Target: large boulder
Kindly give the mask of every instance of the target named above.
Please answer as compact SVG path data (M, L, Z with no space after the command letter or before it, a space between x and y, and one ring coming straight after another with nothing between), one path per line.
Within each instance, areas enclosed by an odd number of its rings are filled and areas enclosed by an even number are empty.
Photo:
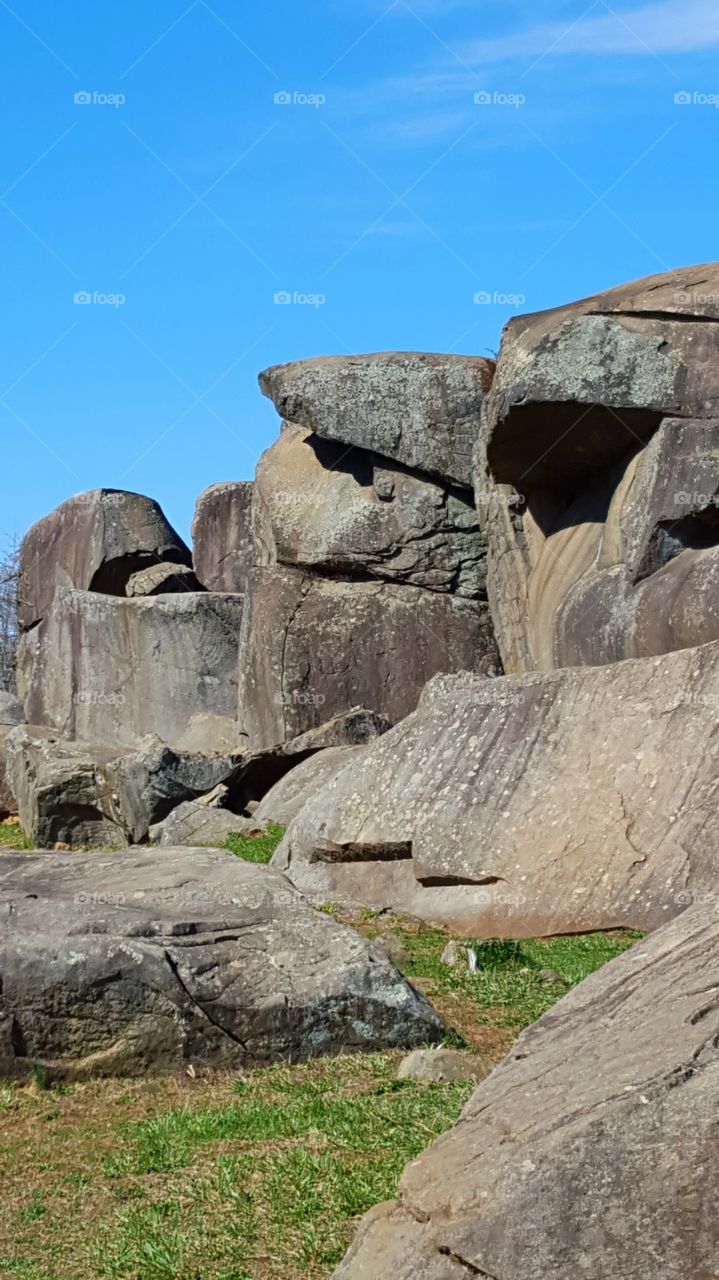
M192 529L193 556L195 570L200 581L208 591L243 594L246 588L247 575L255 560L251 520L253 489L253 482L227 482L213 485L202 493L197 500Z
M336 1280L460 1280L464 1277L500 1277L504 1280L599 1280L621 1276L623 1280L708 1280L715 1276L719 1245L716 1095L719 1087L719 916L713 902L691 910L582 983L522 1035L508 1056L477 1089L457 1124L404 1170L396 1203L380 1205L367 1217L350 1252L335 1274Z
M719 578L719 452L719 265L654 276L557 310L514 319L505 330L493 385L485 403L475 459L476 501L489 546L489 596L505 669L510 672L606 662L660 653L719 639L716 585Z
M439 671L475 670L495 674L498 663L487 606L452 595L376 581L322 579L293 569L274 568L258 569L251 574L242 629L238 723L254 750L291 738L358 703L373 709L394 723L412 711L426 682Z
M326 748L297 765L273 786L262 799L253 815L257 822L271 822L286 828L299 813L306 802L314 796L350 762L358 763L365 748L356 746L338 746Z
M376 577L473 598L486 598L486 549L470 490L450 486L359 448L350 449L322 438L301 427L286 426L276 443L259 460L255 484L255 540L265 563L290 565L329 575Z
M47 615L57 588L61 587L124 596L129 582L138 572L169 563L191 569L192 559L189 549L168 522L157 503L144 496L117 490L97 489L71 498L31 528L22 542L19 568L18 609L20 626L24 631L34 627ZM165 589L182 590L187 588L180 580ZM136 595L142 592L142 583L136 578L133 589Z
M152 826L163 821L177 806L206 794L235 773L244 756L242 752L211 755L177 753L158 740L150 738L138 749L128 749L101 743L68 741L56 731L42 726L19 726L9 732L6 743L8 781L17 801L17 810L22 826L38 847L51 847L57 842L73 848L116 847L145 840Z
M486 681L470 674L437 677L428 687L417 710L336 775L299 813L275 855L275 862L300 889L317 897L409 912L473 936L529 936L619 927L655 928L681 910L690 895L714 892L719 866L719 816L715 802L719 747L716 731L716 686L719 673L719 643L655 658Z
M471 486L471 459L482 403L491 384L494 362L478 357L403 352L309 359L270 368L260 375L260 389L271 398L281 417L324 438L379 454L411 468L464 487Z
M98 855L3 853L0 894L0 1075L26 1077L36 1068L66 1078L178 1069L187 1064L236 1069L356 1050L377 1050L435 1042L448 1030L428 1003L403 978L379 948L311 908L282 876L217 850L166 849Z
M18 682L27 721L56 728L68 737L132 747L150 733L175 746L183 738L193 717L200 714L235 718L238 684L237 661L244 597L204 592L129 599L61 588L42 623L21 639Z

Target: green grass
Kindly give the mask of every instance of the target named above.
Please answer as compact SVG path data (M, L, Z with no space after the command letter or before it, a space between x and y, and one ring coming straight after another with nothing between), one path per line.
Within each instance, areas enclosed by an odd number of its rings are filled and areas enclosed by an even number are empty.
M285 832L285 828L276 824L268 824L264 833L259 836L229 835L221 847L226 848L244 861L260 864L268 864L272 857Z
M33 842L24 832L18 823L4 823L0 825L0 846L20 850L29 850L34 848Z
M254 1070L245 1077L163 1078L57 1086L38 1079L33 1085L0 1087L0 1275L23 1280L328 1280L353 1237L357 1217L376 1203L393 1197L404 1165L454 1123L474 1087L473 1080L427 1085L396 1079L401 1052L347 1057ZM413 920L368 912L353 915L329 905L323 909L378 940L391 932L405 948L401 967L462 1034L470 1050L495 1062L505 1055L521 1029L543 1013L575 983L631 945L639 934L601 934L545 940L470 942L478 958L478 971L449 968L440 961L449 935ZM277 828L256 840L231 841L240 857L250 848L253 861L267 860L282 833ZM542 969L556 969L560 980L546 983L538 976Z
M400 926L397 931L407 951L407 962L402 966L408 977L424 979L423 986L430 996L437 993L461 993L471 1001L481 1016L492 1011L492 1021L499 1026L523 1028L541 1016L569 989L632 945L642 935L628 932L601 933L544 940L467 940L466 944L477 956L477 970L471 973L468 967L450 968L442 963L440 958L448 940L445 932L430 929L408 932ZM546 982L539 977L542 969L555 969L561 978L559 982ZM369 924L365 931L371 934L373 928Z
M384 1055L261 1071L236 1086L236 1099L220 1108L180 1108L127 1128L119 1151L105 1161L105 1176L115 1179L170 1177L182 1169L194 1170L210 1149L218 1151L211 1176L190 1176L181 1207L175 1198L121 1212L95 1254L100 1278L126 1280L139 1274L148 1280L167 1280L192 1275L190 1257L232 1256L237 1275L255 1276L258 1257L284 1258L282 1276L323 1276L341 1260L349 1239L348 1222L394 1193L402 1167L457 1118L473 1087L471 1080L426 1087L396 1079L393 1058ZM213 1239L204 1239L203 1227L210 1207L221 1202L226 1209L216 1216Z

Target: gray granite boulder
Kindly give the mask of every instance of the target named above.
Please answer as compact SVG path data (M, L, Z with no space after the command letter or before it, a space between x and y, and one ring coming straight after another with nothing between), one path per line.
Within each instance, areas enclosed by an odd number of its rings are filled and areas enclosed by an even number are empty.
M252 817L259 822L271 822L286 827L293 821L308 800L318 793L325 784L350 762L358 763L365 748L358 746L338 746L325 748L297 765L270 789L260 802Z
M41 624L22 638L19 657L18 688L28 722L54 727L69 738L133 747L149 733L174 746L183 738L194 715L203 714L235 718L237 702L239 641L244 597L206 592L124 599L92 592L60 589Z
M3 853L0 862L0 1075L24 1078L40 1067L52 1077L78 1079L102 1075L137 1075L192 1066L242 1070L270 1063L362 1050L374 1051L435 1042L448 1033L441 1019L378 948L324 914L314 911L282 876L219 851L192 848L121 852L108 855Z
M679 913L693 896L714 892L719 872L719 816L714 801L719 745L716 731L719 642L654 658L490 680L467 674L438 677L427 686L417 710L345 767L302 807L273 859L301 890L322 900L345 901L375 909L391 908L434 921L470 936L529 936L621 927L652 929Z
M215 484L203 492L197 500L192 529L193 556L195 571L200 581L209 591L242 594L246 590L247 575L255 562L251 515L253 490L253 483L244 481Z
M499 664L487 605L447 594L378 581L326 579L280 567L254 570L248 588L241 638L238 725L255 751L296 736L354 705L362 704L395 723L413 710L427 681L439 671L472 670L495 674Z
M281 417L326 439L379 454L413 469L468 488L472 482L471 460L483 401L491 385L494 362L478 357L405 352L388 353L320 358L276 366L260 374L260 389L271 398Z
M34 627L46 616L58 587L125 596L128 582L139 572L167 562L192 570L192 559L189 549L168 522L157 503L141 495L117 490L97 489L71 498L31 528L21 543L18 609L20 626L24 631Z
M662 653L719 639L719 610L716 604L719 575L719 374L719 266L711 264L641 280L557 310L514 319L504 332L494 383L485 403L475 455L475 498L489 549L488 594L505 669L509 672L608 662Z
M461 1280L478 1277L506 1280L600 1280L621 1276L623 1280L712 1280L719 1251L716 1094L719 1087L719 917L714 897L707 905L692 909L580 984L523 1034L507 1057L477 1089L457 1124L404 1169L396 1201L378 1206L367 1216L334 1280Z

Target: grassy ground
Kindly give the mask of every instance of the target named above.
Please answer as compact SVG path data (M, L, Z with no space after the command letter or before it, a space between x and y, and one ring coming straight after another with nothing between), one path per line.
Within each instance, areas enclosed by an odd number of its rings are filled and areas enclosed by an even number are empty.
M284 828L276 824L268 824L263 835L250 837L237 835L230 835L222 845L245 861L262 864L268 864L284 833Z
M4 847L22 850L29 850L33 848L33 844L30 838L26 836L22 829L17 822L11 821L0 822L0 847Z
M400 1053L336 1059L256 1071L246 1076L186 1075L53 1087L0 1085L0 1279L15 1280L328 1280L352 1237L356 1217L377 1202L393 1197L403 1165L455 1121L475 1082L423 1085L395 1079ZM440 959L449 935L411 919L368 912L353 914L328 905L324 910L388 946L400 966L460 1034L470 1051L493 1063L505 1055L521 1029L542 1014L575 983L632 944L635 935L619 934L520 942L468 942L477 956L477 970L447 968ZM282 833L279 827L259 838L228 840L231 851L254 862L267 862ZM0 843L25 848L18 830L0 826Z

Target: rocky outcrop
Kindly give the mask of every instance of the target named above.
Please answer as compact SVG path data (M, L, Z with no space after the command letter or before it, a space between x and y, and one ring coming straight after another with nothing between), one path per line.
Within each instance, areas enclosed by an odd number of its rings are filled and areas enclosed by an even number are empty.
M719 643L656 658L487 681L469 674L436 678L427 688L417 711L369 748L306 803L275 854L275 862L303 892L378 909L390 907L435 921L472 936L531 936L618 927L655 928L680 911L693 896L714 892L719 824L715 802L717 764L716 705Z
M322 358L276 366L260 374L260 388L271 398L281 417L326 439L373 452L444 481L466 487L472 486L471 458L481 407L492 380L494 362L475 357L403 352Z
M3 854L0 887L0 913L6 922L0 937L0 1074L25 1078L40 1067L52 1077L79 1078L109 1074L134 1075L192 1065L240 1069L340 1052L408 1047L441 1039L448 1031L437 1014L398 972L380 949L310 907L281 876L216 850L166 849L94 855Z
M38 847L51 847L57 842L72 848L117 847L146 840L151 827L165 819L179 805L203 795L234 774L244 757L242 752L226 755L178 754L157 739L148 739L139 750L124 749L101 743L68 741L50 728L21 725L9 733L6 744L8 779L17 800L17 810L23 827Z
M719 639L715 584L719 576L719 464L719 376L716 372L719 343L719 266L681 270L630 284L565 308L513 320L505 330L494 383L484 406L484 419L475 459L475 487L482 525L489 543L489 596L506 671L518 671L603 663L666 652Z
M135 578L132 594L143 594L136 574L169 563L192 570L191 552L168 522L157 503L141 495L116 490L98 489L71 498L31 528L22 542L18 593L20 626L24 630L30 630L46 617L58 587L121 596L128 594L127 586Z
M255 541L263 549L263 563L292 566L330 576L385 579L476 599L486 599L486 549L470 490L449 486L372 453L321 439L304 428L287 425L274 445L259 460L255 484Z
M503 1063L477 1089L457 1125L404 1170L396 1203L380 1205L368 1215L348 1256L335 1273L336 1280L459 1280L471 1276L517 1280L621 1277L625 1280L673 1280L677 1277L712 1278L719 1255L717 1129L714 1101L719 1083L719 917L713 904L693 909L584 981L523 1035Z
M27 721L55 728L69 738L133 747L149 733L174 746L182 740L193 717L199 714L236 718L238 680L237 663L243 604L242 596L211 593L187 593L149 598L122 599L93 592L59 589L44 621L21 640L18 685Z
M438 671L476 669L495 674L497 660L487 608L456 596L378 581L349 581L321 578L294 569L257 569L251 575L242 626L238 721L255 751L294 736L359 702L395 723L413 710L426 682Z
M195 570L200 581L208 591L243 594L246 589L247 574L255 562L255 557L251 518L253 487L252 481L214 484L198 497L192 528L193 558Z
M64 844L71 848L119 847L153 838L164 844L205 844L224 840L228 834L246 831L249 813L284 777L312 756L331 750L355 750L377 738L390 725L360 708L356 709L295 739L258 754L234 747L210 751L176 750L151 735L131 749L100 742L69 740L52 728L22 725L8 731L6 748L9 792L17 797L17 811L23 826L38 847ZM223 817L208 817L208 810L224 810ZM256 831L260 822L253 820L250 825Z
M0 819L17 815L17 801L7 775L6 750L6 741L8 734L12 728L22 723L24 716L22 705L12 693L0 691Z

